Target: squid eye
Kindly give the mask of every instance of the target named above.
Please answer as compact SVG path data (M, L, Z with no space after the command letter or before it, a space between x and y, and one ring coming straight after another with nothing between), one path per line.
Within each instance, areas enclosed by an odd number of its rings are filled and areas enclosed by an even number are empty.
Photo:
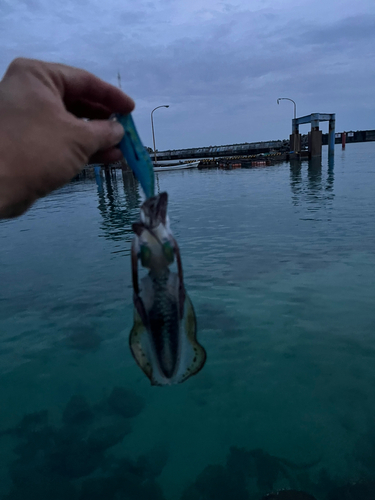
M170 242L168 241L163 244L163 252L166 259L168 263L173 263L174 259L174 250Z
M150 265L151 257L152 253L149 247L145 245L141 245L140 250L140 257L141 263L143 267L147 267Z

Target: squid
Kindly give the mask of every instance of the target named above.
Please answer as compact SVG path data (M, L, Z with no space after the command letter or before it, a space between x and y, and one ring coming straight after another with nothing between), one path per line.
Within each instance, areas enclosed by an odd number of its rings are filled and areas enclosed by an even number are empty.
M146 196L146 201L141 205L140 221L133 224L134 239L132 243L131 254L134 313L134 323L129 338L130 349L137 364L149 379L152 385L169 385L181 383L201 370L206 360L206 350L197 342L197 326L194 308L184 286L182 262L179 247L171 231L167 213L168 195L165 191L155 196L155 187L153 165L150 158L139 137L131 115L118 115L114 116L124 128L124 135L119 147L130 167L139 181ZM140 279L139 271L139 264L149 272ZM170 266L176 262L177 272L171 270Z
M133 224L134 238L131 251L132 259L132 275L134 295L134 324L129 337L130 348L136 362L150 380L152 385L169 385L181 383L201 370L206 360L206 350L197 342L197 333L196 318L193 306L184 286L182 265L179 247L171 232L167 212L168 194L164 192L146 200L141 207L141 221ZM139 281L138 267L139 261L144 268L148 269L148 274ZM170 266L176 260L177 272L170 271Z

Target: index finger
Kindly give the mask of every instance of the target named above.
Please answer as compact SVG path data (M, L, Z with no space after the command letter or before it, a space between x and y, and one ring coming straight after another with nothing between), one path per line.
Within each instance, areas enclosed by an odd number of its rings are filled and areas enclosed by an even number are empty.
M72 103L82 101L88 101L100 104L111 111L126 114L130 113L135 107L134 101L120 89L104 81L87 71L62 64L50 63L46 63L47 71L57 87L61 95L66 103Z

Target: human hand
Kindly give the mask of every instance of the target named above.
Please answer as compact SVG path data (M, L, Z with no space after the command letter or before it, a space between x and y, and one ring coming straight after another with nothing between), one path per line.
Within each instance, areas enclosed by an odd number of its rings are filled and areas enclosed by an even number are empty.
M0 83L0 218L15 217L26 211L36 199L45 195L66 183L79 173L83 166L90 161L108 163L120 160L123 154L114 146L119 143L124 133L122 126L118 122L107 120L113 112L129 114L134 108L134 101L119 89L103 81L86 71L68 66L28 59L16 59L10 65ZM84 117L91 121L80 119Z

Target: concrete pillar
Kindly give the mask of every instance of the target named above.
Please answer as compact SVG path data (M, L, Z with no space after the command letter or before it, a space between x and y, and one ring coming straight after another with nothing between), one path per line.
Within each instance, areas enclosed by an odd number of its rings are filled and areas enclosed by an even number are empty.
M299 153L301 150L301 136L298 132L290 135L290 151L292 151L296 153Z
M331 114L331 118L329 121L329 127L328 146L328 152L329 156L334 154L335 140L335 114L333 114L332 116Z
M298 134L299 132L299 127L297 121L297 119L292 119L292 134Z
M309 155L311 158L316 157L321 157L322 153L322 133L319 129L319 127L314 126L316 127L312 127L312 129L308 137L309 151Z
M319 120L320 116L319 113L314 113L310 115L311 117L311 130L315 129L319 129Z

